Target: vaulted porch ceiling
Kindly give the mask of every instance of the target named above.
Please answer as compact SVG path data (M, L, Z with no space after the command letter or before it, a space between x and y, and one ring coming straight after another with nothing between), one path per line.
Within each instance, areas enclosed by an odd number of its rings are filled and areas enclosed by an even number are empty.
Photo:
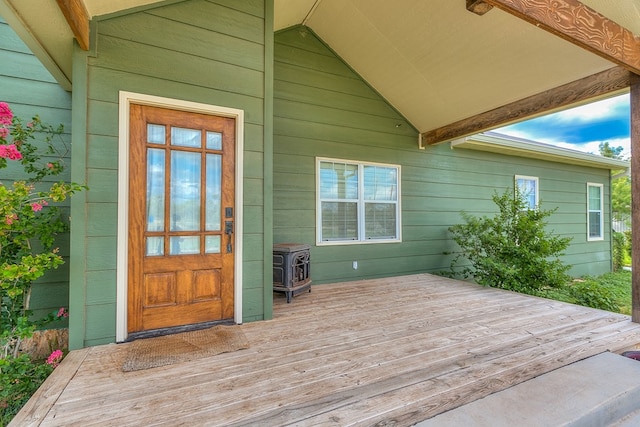
M306 25L321 38L422 133L427 143L435 143L626 91L631 77L630 71L638 72L640 65L632 62L640 57L640 0L611 1L606 0L444 0L275 0L274 31L301 24ZM71 70L72 42L74 36L82 48L89 47L89 20L156 3L160 0L0 0L0 13L16 30L60 82L70 90L72 79ZM603 54L592 46L575 44L579 36L544 31L545 24L535 20L536 13L555 19L562 10L550 10L558 4L578 7L570 12L583 15L572 26L584 23L587 38L604 45L625 35L630 36L627 47L635 57L626 65L623 56ZM518 16L513 16L518 6L529 8ZM488 11L481 16L466 9L474 9ZM563 86L565 92L547 92ZM604 25L597 20L601 15Z

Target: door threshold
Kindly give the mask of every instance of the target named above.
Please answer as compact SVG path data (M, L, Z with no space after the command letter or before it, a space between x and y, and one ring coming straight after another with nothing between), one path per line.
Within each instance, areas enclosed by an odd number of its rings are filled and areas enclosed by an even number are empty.
M138 332L130 333L124 342L130 342L139 339L143 339L156 337L175 334L184 332L188 332L205 329L215 326L222 325L233 325L237 324L231 319L227 319L229 320L213 321L200 323L196 324L172 327L156 329Z

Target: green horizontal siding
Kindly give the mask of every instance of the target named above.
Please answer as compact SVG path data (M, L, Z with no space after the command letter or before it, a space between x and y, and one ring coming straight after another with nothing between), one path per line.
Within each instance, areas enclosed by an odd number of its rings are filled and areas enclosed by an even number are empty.
M27 122L35 115L39 115L43 122L56 126L60 124L64 125L65 131L62 137L66 144L70 144L71 116L71 95L60 87L52 76L31 52L7 23L0 16L0 97L0 101L7 102L15 115ZM55 245L59 247L59 252L63 257L65 263L57 269L48 272L34 284L31 302L35 317L40 317L60 308L69 306L69 233L64 233L56 238ZM23 179L24 175L22 169L11 164L6 169L0 169L0 181L4 182ZM69 156L66 156L67 170L61 175L46 178L45 182L56 182L60 180L70 180ZM69 215L69 201L60 204L62 217L66 219ZM54 326L66 326L65 322Z
M571 273L577 275L601 273L610 270L610 230L605 230L605 241L586 242L586 181L605 184L605 201L609 196L609 171L462 149L451 149L447 143L418 150L418 132L345 64L307 28L296 27L276 34L275 42L274 163L274 243L293 242L311 244L312 278L316 284L356 279L441 271L449 267L452 257L444 253L456 249L447 228L462 221L461 210L476 215L493 216L497 210L491 195L513 188L514 175L538 176L543 209L558 209L550 218L548 229L555 233L573 238L563 260L572 265ZM316 246L316 192L315 157L330 157L357 161L390 163L401 165L402 243ZM609 202L605 206L605 225L609 220ZM358 261L358 271L352 268L352 261Z

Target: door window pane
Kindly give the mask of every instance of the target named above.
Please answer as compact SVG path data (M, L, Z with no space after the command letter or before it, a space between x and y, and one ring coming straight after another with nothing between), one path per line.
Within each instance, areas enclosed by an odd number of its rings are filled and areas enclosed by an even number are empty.
M206 134L206 148L208 149L217 150L221 150L222 148L222 134L217 132L211 132L207 131Z
M147 124L147 143L160 144L165 145L165 126L161 125Z
M164 255L164 237L146 237L146 256L160 256Z
M171 151L171 182L170 205L170 231L200 231L200 198L201 185L200 181L201 159L200 153L196 153L179 151Z
M205 237L205 253L211 254L212 253L220 253L221 243L221 236L217 235L213 236L209 235Z
M191 255L200 253L200 236L171 236L170 239L170 255Z
M222 174L221 167L222 156L215 154L206 154L206 230L209 231L217 231L221 229L221 178Z
M147 198L146 202L147 214L147 231L164 231L165 183L165 151L162 149L147 149Z
M201 131L199 130L181 128L175 127L171 127L171 145L176 146L189 147L193 148L197 148L201 147Z

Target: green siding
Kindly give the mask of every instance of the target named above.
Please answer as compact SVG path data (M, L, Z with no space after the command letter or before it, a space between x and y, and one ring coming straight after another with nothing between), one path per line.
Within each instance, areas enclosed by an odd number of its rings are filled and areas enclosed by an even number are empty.
M513 186L514 175L538 176L543 209L559 209L550 219L549 230L574 238L564 260L572 265L572 275L597 274L610 270L610 231L605 225L605 240L601 242L586 242L586 182L604 183L605 193L605 224L609 223L609 171L461 149L451 149L449 143L418 150L418 132L346 65L306 27L296 27L276 34L275 40L274 125L274 243L297 242L312 245L312 280L317 284L339 281L427 272L438 272L449 268L451 257L443 254L455 248L446 228L461 221L460 210L479 215L492 215L496 209L490 196ZM315 246L316 228L315 157L328 157L359 161L401 164L402 243ZM358 270L352 270L352 261L358 260Z
M70 144L71 116L71 95L60 87L55 80L6 22L0 17L0 80L0 101L7 102L14 113L26 121L37 114L44 122L53 125L63 124L65 128L64 141ZM69 305L68 277L69 273L69 234L65 233L57 238L56 245L60 246L60 252L66 263L56 270L51 271L34 284L31 305L37 317ZM0 171L0 181L20 179L24 177L20 168L9 167ZM70 172L68 167L63 175L49 178L50 181L69 180ZM62 217L68 217L69 202L62 204Z
M81 334L72 339L72 348L115 341L116 289L117 198L118 108L119 91L127 91L240 109L245 111L244 196L244 224L243 307L244 321L270 318L270 301L265 303L265 275L270 272L271 259L265 259L265 238L264 214L267 201L263 191L265 163L272 157L265 136L265 105L270 96L264 77L271 67L269 49L265 48L265 34L272 31L270 1L233 2L226 0L193 0L154 5L93 22L95 38L93 50L83 58L77 54L76 63L86 59L86 88L73 88L85 92L78 103L86 102L86 138L82 139L86 153L83 167L90 190L83 201L75 207L84 219L75 234L85 241L82 247L86 252L77 275L73 276L72 289L77 289L73 296L86 309L84 319L76 325Z

